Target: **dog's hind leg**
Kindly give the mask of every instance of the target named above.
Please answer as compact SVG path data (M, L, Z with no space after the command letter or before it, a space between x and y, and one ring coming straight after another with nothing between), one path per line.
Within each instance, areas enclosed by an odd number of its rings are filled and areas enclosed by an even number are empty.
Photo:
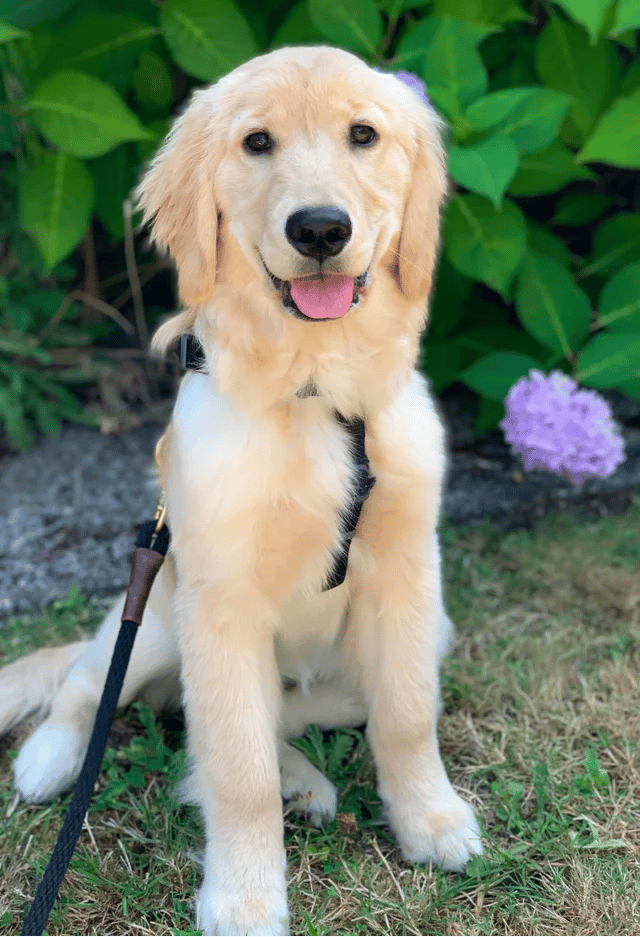
M50 709L51 703L71 667L88 646L88 641L80 641L65 646L41 649L25 657L20 658L5 666L0 671L0 738L26 718L33 715L45 716Z
M50 800L72 785L77 778L83 763L119 628L123 601L119 600L106 617L94 639L87 644L71 668L53 699L49 716L24 744L14 765L16 787L26 800L37 803ZM134 646L119 704L123 706L142 695L153 705L162 706L173 698L180 661L171 629L171 578L166 566L156 580Z
M364 703L357 693L349 689L336 677L312 683L305 692L298 686L283 692L282 723L282 732L287 739L302 735L309 724L314 723L325 729L362 725L366 718ZM337 804L337 792L333 784L297 749L281 741L279 751L282 797L289 802L288 809L304 815L317 827L334 820Z
M315 826L319 827L330 822L335 818L337 805L337 791L333 784L317 769L312 764L302 752L282 741L279 746L279 759L281 779L281 795L288 802L287 809L303 815Z

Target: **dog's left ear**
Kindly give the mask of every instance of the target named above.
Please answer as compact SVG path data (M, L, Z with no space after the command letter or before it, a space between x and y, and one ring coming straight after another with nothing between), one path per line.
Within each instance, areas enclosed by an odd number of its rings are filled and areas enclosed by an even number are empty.
M444 150L440 137L438 120L431 110L421 106L424 115L416 134L416 148L410 189L405 208L399 246L398 268L400 288L408 299L415 301L426 297L430 289L439 237L440 209L446 193L446 174Z
M197 307L210 297L215 281L218 228L214 189L214 177L222 142L217 138L212 111L214 104L213 88L195 93L187 109L177 120L160 150L152 161L137 190L137 201L143 212L143 219L150 224L154 241L172 256L178 268L180 297L185 304Z

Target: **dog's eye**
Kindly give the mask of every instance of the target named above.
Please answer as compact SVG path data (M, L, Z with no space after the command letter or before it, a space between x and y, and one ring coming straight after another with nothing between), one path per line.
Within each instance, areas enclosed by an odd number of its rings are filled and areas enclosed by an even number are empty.
M351 127L350 136L351 143L358 146L367 146L373 143L377 138L377 133L371 126L365 125L355 125Z
M267 153L271 151L273 147L273 141L269 134L265 131L260 131L249 134L244 141L244 145L247 150L252 153Z

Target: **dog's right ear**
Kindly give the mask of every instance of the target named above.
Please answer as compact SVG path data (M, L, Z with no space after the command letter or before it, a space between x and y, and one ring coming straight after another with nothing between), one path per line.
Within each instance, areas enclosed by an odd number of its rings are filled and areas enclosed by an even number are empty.
M399 246L399 279L402 292L412 301L425 300L430 289L439 236L439 217L446 190L446 173L443 149L439 132L439 123L434 113L423 104L419 104L421 119L418 125L412 179L408 199L406 204Z
M210 88L196 93L186 111L178 118L161 148L152 161L137 190L137 202L143 212L143 221L150 224L154 241L172 256L178 268L180 297L185 304L193 306L201 305L210 297L215 281L218 226L218 214L214 197L214 178L222 147L221 139L216 137Z

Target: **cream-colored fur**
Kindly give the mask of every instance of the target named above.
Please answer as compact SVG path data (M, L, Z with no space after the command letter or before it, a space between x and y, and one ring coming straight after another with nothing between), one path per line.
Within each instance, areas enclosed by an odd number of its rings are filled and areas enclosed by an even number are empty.
M437 118L416 95L393 76L375 72L347 52L311 47L273 52L242 66L212 87L197 92L140 184L140 201L157 242L175 258L185 311L161 328L157 341L162 347L187 328L196 332L207 354L207 373L188 373L183 380L170 425L158 448L160 475L168 500L173 553L153 587L120 702L143 696L157 709L178 699L181 676L193 772L185 787L203 809L206 825L205 875L199 897L199 921L206 934L285 934L288 928L281 794L319 823L335 814L336 792L287 740L313 722L326 726L366 724L389 821L407 858L459 870L481 846L474 814L453 790L443 768L436 737L439 664L451 627L442 608L437 527L444 464L443 433L424 381L414 367L433 269L445 175ZM78 775L118 627L120 601L90 643L18 662L0 673L0 726L5 727L31 710L49 707L49 716L21 750L14 769L18 788L30 801L52 798ZM356 278L369 271L365 293L342 319L304 322L290 315L264 266L282 281L318 273L318 262L297 252L284 236L287 217L303 207L333 205L350 215L353 235L342 251L324 262L323 270ZM367 449L376 484L364 505L344 584L326 593L320 590L340 542L339 513L349 500L352 472L348 435L333 413L337 409L347 418L364 417ZM270 154L254 155L242 146L247 134L268 130L276 144ZM353 147L348 136L354 123L373 126L379 139L368 148ZM320 396L301 399L297 392L312 381ZM10 697L21 683L19 705Z

